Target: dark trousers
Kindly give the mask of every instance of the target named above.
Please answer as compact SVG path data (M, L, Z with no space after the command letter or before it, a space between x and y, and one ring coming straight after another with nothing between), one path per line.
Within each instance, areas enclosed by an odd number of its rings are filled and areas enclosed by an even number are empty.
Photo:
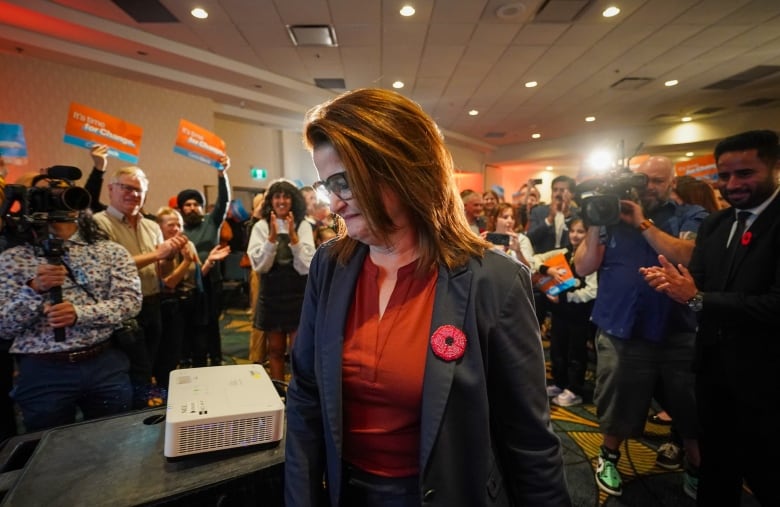
M130 377L133 384L141 386L149 384L153 375L153 366L156 360L162 333L162 323L160 309L160 299L159 295L144 297L141 311L136 318L143 332L143 342L145 347L134 351L130 359Z
M25 429L29 432L76 422L76 407L80 408L85 419L89 419L111 415L130 410L132 392L128 374L129 361L123 351L110 347L97 356L75 363L30 355L19 355L17 361L19 373L13 396L22 412Z
M346 464L343 471L343 479L341 491L341 507L419 507L421 503L417 476L401 478L391 478L374 475Z
M223 305L223 297L222 284L221 280L212 281L209 275L204 280L204 287L206 294L207 310L208 320L205 327L205 343L211 366L217 366L222 364L221 333L219 322Z
M595 336L595 326L589 321L590 305L586 303L557 303L561 305L580 305L584 307L575 311L560 311L553 302L549 305L553 307L551 314L551 333L550 344L551 374L555 385L562 388L566 388L578 395L582 396L588 361L587 341Z
M17 434L17 429L15 411L15 405L10 393L13 387L13 382L15 365L13 356L6 349L0 351L0 442ZM10 346L10 339L8 343Z
M204 326L202 322L202 310L198 303L199 294L194 294L189 297L179 297L175 295L163 298L161 305L161 311L163 331L155 369L155 376L159 385L167 388L170 372L177 368L179 361L183 359L192 361L192 365L198 367L206 366L207 351L205 341Z
M780 490L775 482L777 478L776 467L771 465L772 458L780 454L780 445L775 428L780 416L778 404L768 401L750 400L752 394L741 392L731 384L721 368L709 365L708 370L716 373L698 373L696 379L697 406L701 428L699 442L701 458L697 496L697 506L739 506L741 502L743 479L762 506L780 506ZM722 363L731 359L722 357ZM724 417L725 409L730 417ZM767 386L768 392L775 392Z

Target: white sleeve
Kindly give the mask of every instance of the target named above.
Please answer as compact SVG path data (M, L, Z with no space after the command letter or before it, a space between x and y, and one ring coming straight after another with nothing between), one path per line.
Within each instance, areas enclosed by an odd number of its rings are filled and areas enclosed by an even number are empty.
M302 275L307 275L309 270L310 265L316 249L313 236L313 229L310 223L306 220L302 220L297 229L298 237L298 243L295 245L289 244L293 254L293 266L298 273Z
M261 219L252 228L248 245L247 251L253 270L259 273L266 273L271 269L276 255L276 249L277 245L268 241L269 227L265 219Z

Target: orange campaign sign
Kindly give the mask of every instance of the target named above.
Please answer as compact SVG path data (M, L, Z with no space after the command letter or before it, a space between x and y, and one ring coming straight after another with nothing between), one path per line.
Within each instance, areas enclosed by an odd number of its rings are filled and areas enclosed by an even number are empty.
M140 151L140 146L143 129L138 126L121 119L77 103L71 103L65 128L64 142L86 148L91 148L95 145L102 144L108 146L108 155L133 164L137 164Z
M717 179L717 172L714 155L710 154L690 159L690 160L675 164L675 172L677 176L688 175L698 179L709 180L713 180Z
M195 124L181 118L179 125L174 148L174 152L214 167L220 170L224 169L220 159L226 155L225 148L225 142L215 134Z

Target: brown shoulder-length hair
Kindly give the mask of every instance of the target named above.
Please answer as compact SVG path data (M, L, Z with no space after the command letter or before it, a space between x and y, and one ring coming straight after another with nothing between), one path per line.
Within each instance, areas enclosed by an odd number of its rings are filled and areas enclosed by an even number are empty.
M398 196L417 229L420 254L418 270L428 270L437 262L451 269L464 264L473 256L481 257L491 245L473 233L469 227L455 182L452 159L437 125L416 103L395 92L381 89L356 89L314 107L306 115L304 127L304 145L311 151L324 145L332 145L344 166L349 184L373 234L387 242L395 227L383 204L382 193L389 190ZM345 263L353 256L359 242L342 234L332 247L338 262Z

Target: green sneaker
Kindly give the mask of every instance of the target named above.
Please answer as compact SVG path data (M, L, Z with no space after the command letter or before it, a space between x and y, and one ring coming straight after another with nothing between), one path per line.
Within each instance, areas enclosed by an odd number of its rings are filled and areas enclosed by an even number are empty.
M698 482L698 472L694 469L690 468L686 469L683 475L683 489L686 495L696 501L697 496Z
M599 488L608 494L614 496L622 496L622 480L619 472L617 468L617 461L619 458L619 453L615 453L602 449L602 453L598 458L598 465L595 473L595 477Z

